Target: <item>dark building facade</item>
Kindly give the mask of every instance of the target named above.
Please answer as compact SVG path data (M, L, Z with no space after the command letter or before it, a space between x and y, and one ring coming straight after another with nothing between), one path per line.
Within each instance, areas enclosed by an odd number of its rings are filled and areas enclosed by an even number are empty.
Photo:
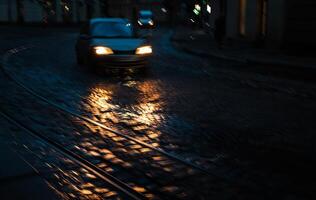
M316 0L233 0L226 0L226 7L225 11L226 19L226 30L227 28L226 36L227 38L242 41L261 44L266 47L275 48L316 47L316 13L315 15L316 4Z
M39 0L0 0L0 22L7 22L16 23L16 22L29 23L76 23L84 21L92 17L98 17L102 16L101 9L102 1L100 0Z

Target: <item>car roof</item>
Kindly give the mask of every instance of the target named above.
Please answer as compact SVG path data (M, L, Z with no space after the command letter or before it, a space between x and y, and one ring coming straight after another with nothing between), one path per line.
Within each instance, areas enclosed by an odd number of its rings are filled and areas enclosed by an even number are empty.
M92 24L102 22L120 22L125 23L129 22L129 20L124 18L94 18L90 20L90 24Z

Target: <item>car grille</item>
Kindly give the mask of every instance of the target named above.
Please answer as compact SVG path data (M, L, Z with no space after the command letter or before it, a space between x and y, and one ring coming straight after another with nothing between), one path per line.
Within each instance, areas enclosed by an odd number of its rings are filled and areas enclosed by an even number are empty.
M115 49L114 54L119 55L134 55L135 53L135 51L134 50L130 51L120 51L116 50Z

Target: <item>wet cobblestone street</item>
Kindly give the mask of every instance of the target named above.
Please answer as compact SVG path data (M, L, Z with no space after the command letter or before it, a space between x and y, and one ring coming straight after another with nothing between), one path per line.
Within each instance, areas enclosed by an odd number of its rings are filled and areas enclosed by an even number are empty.
M25 125L93 164L105 172L119 179L137 192L149 199L313 199L315 188L315 173L313 169L301 165L315 150L315 124L313 118L316 108L316 86L313 81L295 80L280 76L267 76L254 66L243 66L239 63L193 56L174 49L170 41L172 31L162 28L155 32L153 38L155 54L147 72L141 73L135 70L117 71L113 70L95 72L86 66L77 66L74 52L74 45L78 30L69 29L56 31L46 35L41 35L41 30L31 32L27 40L18 34L4 37L4 41L15 40L14 44L7 42L3 42L2 57L2 70L0 74L0 98L1 110ZM125 195L75 163L57 150L28 135L26 131L11 124L4 119L0 119L2 138L38 171L53 189L63 199L129 199ZM296 152L298 156L285 156L284 152ZM299 181L305 180L300 186L294 185ZM24 49L14 49L22 46L28 47ZM300 156L303 151L307 158Z

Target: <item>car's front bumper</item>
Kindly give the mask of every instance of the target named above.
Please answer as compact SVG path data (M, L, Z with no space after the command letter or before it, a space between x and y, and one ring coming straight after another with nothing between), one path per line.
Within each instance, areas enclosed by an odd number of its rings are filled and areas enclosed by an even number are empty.
M91 60L94 66L95 65L100 67L113 68L132 68L145 67L148 63L148 57L149 59L150 55L145 55L147 56L141 55L105 55L103 56L93 55L91 59Z
M141 29L154 29L155 27L155 25L145 24L141 24L143 25L139 25L137 26Z

